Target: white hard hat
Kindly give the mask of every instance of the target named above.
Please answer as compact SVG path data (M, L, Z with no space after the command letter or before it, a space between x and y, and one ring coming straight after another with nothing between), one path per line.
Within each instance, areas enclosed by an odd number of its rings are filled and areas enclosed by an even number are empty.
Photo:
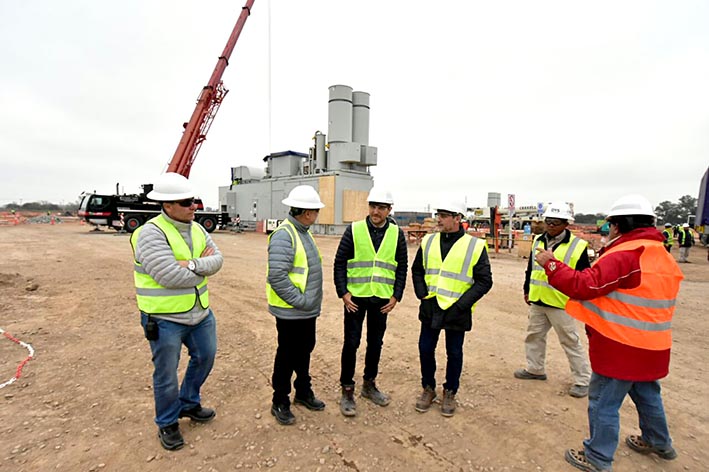
M367 198L367 202L382 203L392 205L394 204L393 197L391 192L380 188L375 186L371 189Z
M691 226L687 223L683 223L682 226L684 228L688 228Z
M456 214L460 214L466 217L467 211L467 207L465 203L453 200L449 200L451 201L441 202L436 208L436 210L445 211Z
M571 206L564 202L551 202L547 207L543 215L542 214L543 218L556 218L565 220L569 223L573 223L574 219L573 214L570 207Z
M310 209L319 209L325 206L321 201L317 191L312 187L308 185L300 185L293 188L286 199L282 200L283 204L293 208Z
M192 186L186 177L177 173L168 172L161 175L156 179L153 185L153 190L147 194L148 198L156 201L169 202L187 199L195 196Z
M652 205L645 197L635 194L631 194L620 198L614 202L608 215L608 217L617 216L640 215L653 216L654 218L655 214Z
M664 227L666 227L667 228L672 226L672 224L668 222L667 221L664 225Z

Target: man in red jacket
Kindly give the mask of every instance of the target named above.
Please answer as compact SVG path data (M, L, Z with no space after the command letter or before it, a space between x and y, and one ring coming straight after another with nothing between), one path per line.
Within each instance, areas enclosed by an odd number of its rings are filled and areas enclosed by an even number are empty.
M535 258L544 268L551 285L571 298L566 307L568 313L586 324L592 373L589 395L589 414L590 437L583 441L583 450L569 449L564 456L568 462L579 469L592 472L610 470L618 442L620 425L619 410L626 395L630 395L638 412L641 435L628 435L625 440L628 447L642 454L656 453L662 459L671 460L677 457L670 437L662 401L659 379L668 375L671 343L671 321L682 274L673 258L663 247L663 235L654 227L655 217L651 203L639 195L628 195L615 202L607 218L610 225L609 241L592 267L579 272L556 260L550 250L539 252Z

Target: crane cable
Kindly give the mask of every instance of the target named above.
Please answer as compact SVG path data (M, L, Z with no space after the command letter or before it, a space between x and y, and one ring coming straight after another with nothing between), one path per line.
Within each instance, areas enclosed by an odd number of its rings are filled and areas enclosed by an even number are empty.
M0 384L0 389L1 389L13 383L21 377L22 369L28 362L34 358L34 351L33 347L29 344L19 340L11 335L0 327L0 334L4 335L8 339L20 345L28 350L29 354L18 366L15 374L12 378L5 382Z
M272 59L271 42L271 0L268 0L267 13L267 24L268 22L267 30L268 38L267 42L268 48L268 63L267 67L268 81L268 146L267 148L270 156L272 149L271 150L272 143L272 76L271 63Z

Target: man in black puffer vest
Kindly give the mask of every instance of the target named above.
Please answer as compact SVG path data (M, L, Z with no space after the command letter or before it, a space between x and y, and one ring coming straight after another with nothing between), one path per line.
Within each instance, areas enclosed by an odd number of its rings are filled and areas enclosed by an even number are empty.
M408 260L406 241L402 230L389 220L393 199L391 193L374 187L368 197L369 215L366 219L354 222L345 230L336 254L334 264L334 280L338 296L344 301L344 339L341 360L341 377L342 396L339 409L344 416L356 416L356 406L354 395L354 379L357 349L360 343L365 315L367 319L367 343L363 381L361 395L380 406L387 406L390 401L389 396L379 390L375 384L388 315L401 300L406 283Z
M466 209L464 205L453 202L438 207L436 215L441 232L425 235L412 266L412 276L416 295L421 301L419 312L421 327L419 346L423 391L416 403L416 411L427 412L436 398L435 385L435 374L436 368L435 351L441 331L445 329L447 359L446 380L443 386L442 416L453 416L456 407L455 396L458 389L463 361L463 345L465 332L472 330L472 314L475 303L489 291L493 284L486 244L484 240L467 235L459 223Z

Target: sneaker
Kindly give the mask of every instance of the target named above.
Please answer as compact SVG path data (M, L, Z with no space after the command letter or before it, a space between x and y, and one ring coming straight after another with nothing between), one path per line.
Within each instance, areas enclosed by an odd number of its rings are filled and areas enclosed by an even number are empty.
M435 390L431 386L426 386L417 401L415 407L416 411L423 413L429 410L433 402L437 397Z
M364 380L363 387L362 386L361 396L370 400L377 405L384 407L390 403L390 397L379 390L376 385L374 380Z
M587 397L588 395L589 388L588 386L578 385L572 385L569 390L569 395L576 398L580 398Z
M196 407L189 409L180 411L179 418L183 418L185 417L189 418L193 421L205 423L211 421L216 415L215 410L209 408L205 408L198 404Z
M304 406L308 409L312 411L319 411L323 410L326 406L324 402L316 398L313 392L311 390L307 395L300 397L295 395L294 402L295 404L299 404Z
M651 445L644 440L638 435L630 435L626 437L625 442L630 449L642 454L647 454L654 453L664 460L673 460L677 458L677 452L671 447L664 449L659 448Z
M354 399L354 386L353 385L349 386L342 386L342 396L340 400L340 410L343 415L347 417L352 417L356 415L356 403Z
M529 380L547 380L547 374L534 374L529 372L525 369L519 369L514 372L514 377L518 379Z
M290 425L294 423L296 419L292 413L289 405L283 404L278 404L280 405L273 404L271 408L271 413L276 419L279 424L284 425Z
M456 407L455 393L450 390L444 389L443 394L443 400L441 406L441 414L446 417L450 417L454 415Z
M184 446L184 439L179 429L179 425L177 422L167 426L159 428L158 436L161 444L166 450L178 450Z

